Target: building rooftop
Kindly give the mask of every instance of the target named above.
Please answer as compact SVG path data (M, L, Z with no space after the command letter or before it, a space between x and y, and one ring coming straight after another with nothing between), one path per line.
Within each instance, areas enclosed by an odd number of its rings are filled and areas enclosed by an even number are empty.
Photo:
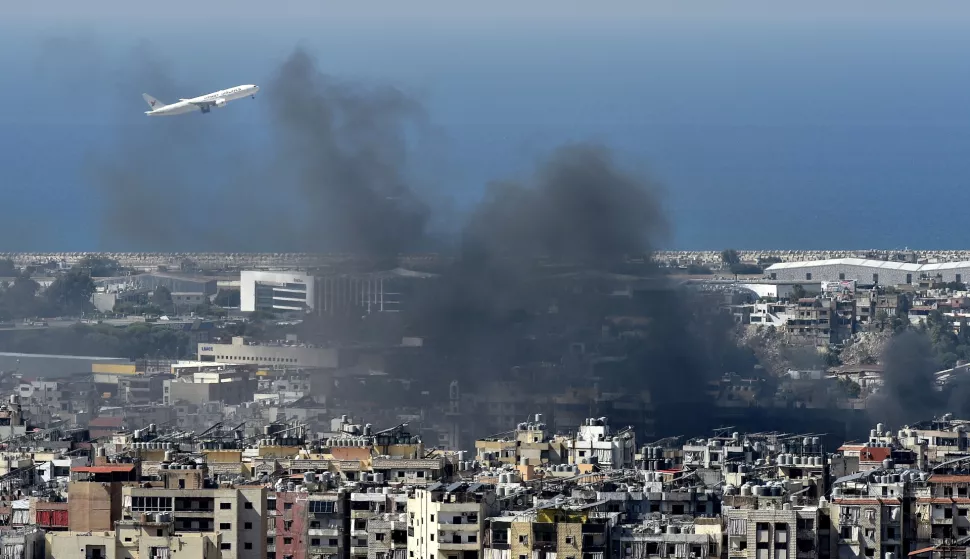
M72 472L83 473L121 473L132 472L135 468L134 464L112 464L114 465L92 466L81 466L72 468Z
M855 258L837 258L833 259L776 263L766 268L767 272L788 269L793 269L824 266L856 266L913 272L926 272L950 269L970 268L970 261L961 261L927 264L917 264L894 261L889 261Z

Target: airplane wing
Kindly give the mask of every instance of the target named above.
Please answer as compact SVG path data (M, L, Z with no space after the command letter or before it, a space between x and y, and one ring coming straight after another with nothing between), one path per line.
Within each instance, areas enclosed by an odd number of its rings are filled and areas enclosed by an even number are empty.
M180 99L180 101L190 103L198 107L202 108L206 108L214 106L216 104L215 101L194 101L190 99Z

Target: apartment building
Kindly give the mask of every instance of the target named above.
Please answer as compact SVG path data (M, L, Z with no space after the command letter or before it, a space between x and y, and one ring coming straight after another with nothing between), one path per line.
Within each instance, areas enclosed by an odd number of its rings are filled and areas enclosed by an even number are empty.
M831 556L820 551L815 555L817 544L815 528L819 525L819 516L817 507L808 507L796 509L787 503L779 507L738 508L726 511L728 558L765 559L790 559L810 556L822 559Z
M484 533L484 519L497 511L497 500L491 486L458 482L447 486L437 484L416 490L407 500L408 528L408 558L413 559L479 559Z
M47 534L45 559L125 559L130 558L159 559L223 559L220 549L220 536L215 533L176 533L170 524L153 520L143 522L137 521L124 521L118 523L116 530L101 532L55 532Z
M556 508L544 508L534 511L492 518L488 520L484 548L485 559L551 557L570 557L576 559L591 559L611 556L611 538L610 525L604 517L595 517L587 510Z
M349 493L345 491L332 491L321 493L315 493L308 496L307 508L308 518L308 535L307 558L312 559L328 559L349 557L350 543L350 510ZM282 559L279 555L267 559Z
M159 475L163 480L163 487L123 487L123 515L125 520L137 520L144 514L169 514L174 530L180 533L218 533L220 538L221 559L263 559L266 555L266 536L268 529L267 489L260 485L229 487L215 487L207 479L203 465L190 464L159 469Z

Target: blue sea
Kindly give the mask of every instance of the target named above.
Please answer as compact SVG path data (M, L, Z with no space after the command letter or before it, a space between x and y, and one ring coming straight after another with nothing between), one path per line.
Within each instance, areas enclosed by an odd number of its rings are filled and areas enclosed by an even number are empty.
M216 35L157 30L0 27L0 59L5 85L0 91L0 251L132 250L138 245L106 225L116 207L87 171L92 163L130 156L132 144L163 133L158 121L144 116L143 91L168 101L245 83L266 83L297 43L313 53L324 71L340 79L397 85L422 101L435 128L435 140L414 151L409 162L418 182L431 183L455 215L472 207L489 181L528 178L538 160L562 142L593 141L612 147L620 164L650 176L662 186L674 230L664 249L968 248L962 229L970 202L970 38L959 24L728 24L682 23L612 28L497 28L415 30L379 26L320 30L297 28ZM154 184L142 211L174 218L181 212L227 224L288 219L281 209L299 200L274 200L280 206L266 216L235 216L230 176L237 170L232 154L246 153L255 158L272 151L265 103L257 97L181 125L186 134L209 142L203 151L184 150L167 162L187 184ZM133 52L150 52L154 67L132 71ZM253 236L242 236L238 250L260 250Z

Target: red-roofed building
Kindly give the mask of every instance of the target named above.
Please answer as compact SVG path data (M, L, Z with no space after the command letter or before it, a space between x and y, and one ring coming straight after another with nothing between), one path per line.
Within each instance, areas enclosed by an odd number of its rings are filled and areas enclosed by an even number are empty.
M92 466L80 466L71 468L71 481L68 488L69 518L71 530L80 532L101 531L110 531L114 529L114 523L122 518L122 486L138 483L139 475L138 469L135 464L123 463L115 463Z

